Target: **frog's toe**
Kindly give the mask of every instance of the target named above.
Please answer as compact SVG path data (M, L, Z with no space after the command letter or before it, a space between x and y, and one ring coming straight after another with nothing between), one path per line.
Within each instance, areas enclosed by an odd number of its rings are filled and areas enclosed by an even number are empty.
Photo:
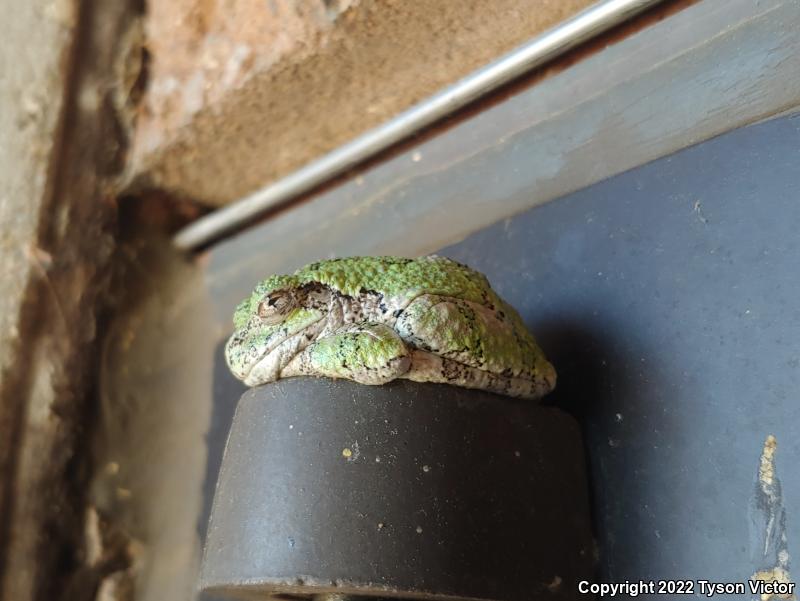
M385 363L360 370L353 371L349 376L349 378L361 384L370 385L380 385L385 384L400 377L409 371L411 364L411 357L407 354L388 359Z

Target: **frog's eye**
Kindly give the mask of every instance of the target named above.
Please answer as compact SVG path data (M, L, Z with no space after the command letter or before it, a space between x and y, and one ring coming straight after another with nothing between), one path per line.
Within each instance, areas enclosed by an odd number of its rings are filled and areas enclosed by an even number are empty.
M294 308L296 303L294 295L288 291L274 291L259 303L257 310L259 316L263 322L269 325L280 322L289 311Z

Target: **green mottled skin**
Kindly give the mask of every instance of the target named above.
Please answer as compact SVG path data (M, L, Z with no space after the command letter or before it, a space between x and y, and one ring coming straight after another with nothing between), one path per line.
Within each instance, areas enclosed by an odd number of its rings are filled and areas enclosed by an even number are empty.
M379 384L400 377L421 381L445 382L525 398L539 398L554 386L556 375L515 310L498 297L482 274L448 259L437 257L410 259L390 257L359 257L315 262L290 275L275 275L258 284L250 297L239 304L234 315L235 332L226 346L226 357L233 373L252 386L290 375L318 375L347 378L367 384Z
M356 257L322 261L310 264L291 275L273 275L257 285L250 297L238 306L233 321L238 328L245 323L264 294L276 289L297 287L310 282L318 282L326 285L345 295L356 296L364 289L376 291L388 296L402 296L410 298L426 293L459 298L479 303L483 301L483 294L488 291L495 302L500 300L490 288L486 278L481 274L451 261L433 261L426 259L409 259L390 257Z

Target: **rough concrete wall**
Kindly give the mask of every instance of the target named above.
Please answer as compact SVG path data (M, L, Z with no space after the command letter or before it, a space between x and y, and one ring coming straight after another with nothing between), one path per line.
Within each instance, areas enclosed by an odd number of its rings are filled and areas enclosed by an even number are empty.
M0 195L0 283L3 289L0 299L0 504L0 559L0 574L21 565L36 542L29 537L26 520L11 520L15 497L18 453L28 426L37 434L48 427L49 409L47 401L27 406L25 396L16 392L25 385L29 349L31 291L45 274L52 257L38 246L41 212L51 194L53 157L57 149L58 132L65 101L66 69L75 30L74 6L71 2L53 3L48 0L34 0L21 4L11 0L0 0L0 14L15 14L14 19L4 19L3 36L0 46ZM34 585L35 574L23 570L9 587L8 578L0 581L0 597L25 600ZM33 31L37 31L42 43L29 44ZM18 555L7 555L13 541Z
M134 145L132 174L140 184L164 188L211 205L224 204L292 170L374 126L590 4L592 0L382 0L371 2L352 0L298 2L294 0L150 0L147 24L148 44L151 55L148 91Z
M106 285L108 260L112 249L115 211L110 182L120 167L124 140L112 97L117 86L115 66L130 8L126 1L31 0L23 3L0 0L0 11L4 16L0 53L0 241L2 245L0 279L0 454L0 598L16 601L89 598L104 572L113 569L124 550L111 557L102 546L96 555L84 553L85 433L91 426L91 395L97 311Z
M65 72L63 68L71 45L74 19L69 2L59 7L43 0L38 0L20 5L12 0L0 0L0 12L6 14L17 11L16 17L5 23L0 53L0 136L3 142L0 146L0 223L3 232L0 238L1 276L6 292L0 298L0 370L6 373L13 361L20 344L18 323L23 304L25 285L38 266L36 249L31 247L31 241L35 240L39 222L38 209L48 194L49 176L47 166L53 153L64 100ZM38 28L47 44L28 44L31 32ZM0 469L6 464L0 460Z

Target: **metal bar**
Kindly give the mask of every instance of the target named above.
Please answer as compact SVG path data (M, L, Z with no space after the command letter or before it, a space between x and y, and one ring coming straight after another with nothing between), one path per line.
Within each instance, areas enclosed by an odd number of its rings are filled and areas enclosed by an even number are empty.
M398 115L384 124L370 130L348 143L312 162L283 178L247 196L196 221L179 231L173 239L177 247L188 250L204 245L241 226L266 211L316 187L497 88L589 39L623 22L632 16L660 2L662 0L606 0L595 5L553 28Z

